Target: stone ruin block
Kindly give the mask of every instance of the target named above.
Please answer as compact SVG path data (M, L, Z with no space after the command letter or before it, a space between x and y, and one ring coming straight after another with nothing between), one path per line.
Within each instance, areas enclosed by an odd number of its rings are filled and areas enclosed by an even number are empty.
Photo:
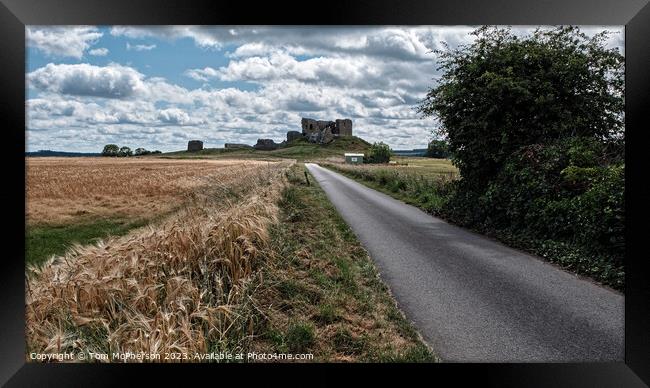
M289 142L293 141L294 140L302 138L302 133L298 131L288 131L287 133L287 137L286 141Z
M274 150L278 148L279 144L275 143L274 140L270 139L258 139L256 144L253 147L258 150Z
M187 151L192 152L203 150L203 142L199 140L191 140L188 142Z
M317 120L306 118L302 118L301 122L302 132L303 134L308 135L312 133L317 132L319 131L318 124Z
M224 146L225 149L249 149L253 147L251 146L246 144L230 143L225 143Z
M334 133L339 135L340 136L352 136L352 121L349 119L337 119L335 123L335 128Z
M327 127L322 131L321 136L320 142L321 144L325 144L329 143L334 140L334 136L330 127Z

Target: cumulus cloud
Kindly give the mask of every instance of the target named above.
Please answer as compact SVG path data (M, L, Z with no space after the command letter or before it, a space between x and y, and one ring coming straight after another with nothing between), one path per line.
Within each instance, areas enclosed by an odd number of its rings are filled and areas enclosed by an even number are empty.
M95 56L104 56L108 55L109 51L107 48L98 48L96 49L92 49L88 51L89 54Z
M301 60L285 53L276 52L266 56L257 56L231 60L228 65L216 69L209 67L202 69L189 69L184 74L199 81L219 80L224 81L244 81L265 85L276 82L293 81L298 81L312 85L334 86L343 89L357 89L371 90L394 89L407 89L406 92L420 93L429 82L431 71L436 71L431 56L430 61L418 63L385 60L381 62L369 57L348 55L335 57L319 57Z
M471 27L349 27L344 28L268 27L202 27L198 26L134 27L117 26L110 29L111 39L129 39L131 43L123 41L129 51L153 49L157 40L191 39L201 51L208 50L219 61L207 61L183 70L183 76L202 82L200 87L193 88L185 83L186 79L172 82L160 77L148 76L132 67L116 64L101 66L87 63L71 64L51 63L27 74L28 87L39 92L26 103L28 149L49 148L66 150L97 151L97 144L115 143L164 150L181 150L189 139L200 138L210 147L229 142L254 143L260 137L282 140L288 130L299 130L301 116L320 119L351 118L354 123L354 133L369 141L386 141L395 149L425 147L437 123L434 118L420 118L414 108L437 78L435 49L443 48L442 40L453 47L472 41ZM622 33L608 41L608 45L621 46ZM91 55L101 52L85 47L80 51ZM169 47L161 45L156 52L164 54ZM593 33L606 29L593 27ZM254 83L255 89L243 88Z
M426 59L426 54L436 47L435 37L444 40L453 28L427 27L396 27L392 28L374 27L324 28L302 27L242 27L232 28L205 26L195 26L137 27L120 26L111 28L111 35L135 39L154 38L173 40L187 38L193 40L198 47L219 49L232 44L239 46L229 55L238 57L266 55L279 49L293 55L309 55L347 53L360 53L377 56L390 56L402 59ZM469 31L471 27L465 27Z
M149 51L155 48L156 48L156 44L147 45L141 44L131 45L128 41L126 44L126 49L129 51Z
M144 89L143 75L132 68L114 64L102 67L83 63L70 65L49 63L45 67L35 70L27 75L29 86L43 91L80 96L115 98L127 98Z
M191 69L187 70L184 74L189 77L195 80L200 81L208 81L209 79L218 78L220 72L210 67L206 67L203 69Z
M190 122L190 118L188 114L184 111L180 109L176 108L169 109L161 110L158 114L158 118L163 122L169 124L178 124L182 125Z
M155 38L167 40L192 39L198 47L220 49L228 45L239 46L229 55L242 57L266 55L277 50L281 50L293 55L310 55L348 53L360 53L364 55L386 56L409 60L424 60L430 50L443 48L442 42L447 42L452 47L469 42L474 38L469 34L476 26L362 27L231 27L209 26L117 26L111 29L111 35L136 39ZM582 29L589 33L606 29L622 34L623 29L618 26L590 26ZM533 31L533 27L519 27L515 29L524 32ZM611 43L617 44L621 40L613 37Z
M30 86L44 91L70 95L111 98L128 98L144 89L143 75L132 68L114 64L103 67L96 66L84 63L80 64L49 64L28 74L28 81Z
M73 27L67 26L59 27L28 27L26 30L27 45L43 52L47 55L54 57L71 57L79 59L83 57L85 51L99 40L104 35L96 27L86 26L77 26Z

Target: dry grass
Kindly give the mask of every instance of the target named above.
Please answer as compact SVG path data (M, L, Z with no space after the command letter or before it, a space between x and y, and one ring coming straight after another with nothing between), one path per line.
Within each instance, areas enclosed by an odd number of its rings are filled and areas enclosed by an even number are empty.
M162 213L166 213L182 205L195 191L212 185L216 182L225 185L235 185L242 176L269 163L260 161L216 160L170 160L146 158L27 158L27 212L26 217L29 224L58 224L76 222L84 218L110 217L125 218L149 218Z
M457 168L451 164L451 161L443 159L417 158L395 158L396 164L373 164L353 165L344 163L339 160L335 164L330 160L325 161L328 164L332 164L342 170L357 171L367 171L373 173L380 171L385 171L402 175L409 178L432 179L440 179L447 180L458 179L460 176Z
M263 270L265 280L258 295L258 304L267 318L265 334L252 344L252 348L260 353L310 351L318 362L350 362L387 361L430 362L436 360L398 309L387 288L381 280L371 259L312 177L310 186L305 183L304 169L294 166L287 174L289 183L279 203L281 222L271 229L271 256Z
M195 186L182 210L157 225L138 230L124 237L105 240L93 246L76 247L61 257L55 257L27 278L26 331L29 352L54 353L76 351L107 353L123 352L163 354L169 352L203 353L226 347L232 351L241 345L237 343L253 333L251 292L257 275L255 269L263 257L261 253L268 241L267 226L276 222L277 210L276 204L286 180L283 173L289 163L272 163L221 161L217 162L203 161L82 161L71 167L59 160L49 165L48 161L29 161L35 180L30 181L31 198L37 200L45 196L91 198L95 195L109 195L128 200L134 185L147 187L143 192L151 198L177 197L185 191L182 185ZM71 185L75 177L82 179L87 188ZM46 172L44 178L34 171ZM111 186L108 181L122 182Z

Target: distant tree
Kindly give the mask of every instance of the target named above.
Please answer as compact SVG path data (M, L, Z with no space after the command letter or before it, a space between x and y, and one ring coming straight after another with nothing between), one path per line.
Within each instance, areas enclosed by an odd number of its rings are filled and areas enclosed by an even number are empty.
M450 157L449 151L447 142L443 140L432 140L429 144L425 156L433 158L437 158L441 159Z
M159 154L163 153L159 150L155 150L155 151L150 152L153 154Z
M136 148L134 152L134 155L137 156L147 155L151 153L151 152L145 149L146 148L138 147L140 148Z
M390 161L391 153L390 147L386 144L382 142L376 142L370 147L369 154L367 160L368 163L387 163Z
M128 147L126 146L124 146L120 148L118 152L118 156L122 157L126 157L134 155L133 154L132 150Z
M426 116L436 116L441 124L439 132L449 141L449 148L466 184L478 189L483 188L498 174L508 157L521 147L533 144L543 144L575 136L596 138L604 140L623 137L623 118L624 58L617 49L606 47L607 31L589 37L574 26L562 26L551 29L539 29L529 35L518 36L508 29L484 26L474 31L475 41L454 49L439 50L441 77L437 85L431 88L419 107L419 112Z
M102 152L102 156L109 156L111 157L118 156L119 150L119 149L118 145L114 144L108 144L106 145L105 145Z

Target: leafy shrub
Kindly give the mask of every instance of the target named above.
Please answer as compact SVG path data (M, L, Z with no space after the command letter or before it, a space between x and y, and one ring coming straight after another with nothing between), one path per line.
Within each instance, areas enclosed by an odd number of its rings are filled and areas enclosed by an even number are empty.
M509 158L496 178L490 182L484 191L478 191L460 182L456 184L453 194L441 210L442 214L454 222L509 240L517 245L542 254L549 259L615 287L622 287L622 262L625 249L624 228L625 218L624 187L624 163L609 164L606 153L607 143L595 144L592 139L573 138L546 145L537 144L522 147ZM542 240L547 247L552 242L563 249L541 249ZM593 260L593 266L584 265L583 260Z
M391 153L390 147L386 144L382 142L377 143L375 142L370 148L368 157L364 159L367 160L367 163L387 163L390 161Z
M405 191L407 187L406 181L402 179L401 178L400 176L396 174L391 181L388 187L390 190L394 192Z
M442 76L419 106L419 112L426 116L435 116L441 123L435 134L445 138L463 180L447 184L437 211L447 219L497 237L512 244L543 255L548 259L620 289L623 285L622 260L625 248L624 231L624 58L617 49L606 47L607 32L590 36L571 26L536 31L526 36L517 36L508 29L497 27L482 27L472 32L477 38L470 44L438 51ZM423 194L422 199L430 202L431 198Z
M134 154L136 156L141 156L148 155L152 153L151 151L145 149L145 148L140 147L135 149Z
M623 133L624 58L617 49L606 47L607 32L588 36L574 26L563 26L552 29L540 30L525 36L518 36L508 29L486 26L473 31L476 38L473 43L453 49L437 50L440 59L439 68L443 73L437 85L431 89L418 108L421 114L438 118L441 124L436 134L446 138L451 152L466 184L483 189L501 171L510 155L522 146L575 137L599 139L615 139ZM577 150L587 160L590 153Z
M122 157L128 157L133 155L133 153L132 151L129 147L125 146L124 146L119 149L117 156Z

